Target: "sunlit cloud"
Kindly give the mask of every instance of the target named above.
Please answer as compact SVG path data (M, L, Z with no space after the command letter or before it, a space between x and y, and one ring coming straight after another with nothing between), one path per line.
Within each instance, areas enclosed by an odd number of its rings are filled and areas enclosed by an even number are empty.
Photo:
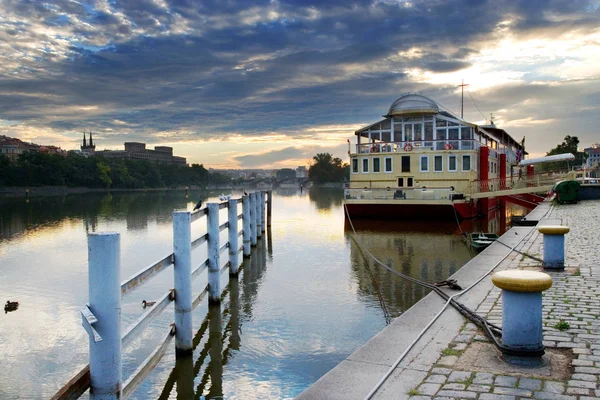
M151 145L169 144L189 161L214 166L242 166L235 157L277 152L288 148L301 149L303 157L312 158L308 151L329 151L337 157L346 158L346 142L356 130L380 119L394 99L409 91L423 92L456 113L460 107L460 81L466 82L465 104L472 97L477 109L465 108L465 118L486 123L490 114L514 136L539 136L537 129L544 127L545 140L530 141L541 153L550 141L560 143L567 124L585 142L597 135L594 104L600 104L600 24L596 2L527 4L504 1L491 3L402 1L382 0L349 3L337 1L308 5L290 1L213 3L209 8L200 3L151 0L142 3L130 2L57 0L49 3L8 0L0 3L0 116L0 134L77 150L83 130L93 130L98 148L122 148L124 141L140 141ZM297 165L301 157L289 155L289 166ZM285 165L284 159L267 165Z

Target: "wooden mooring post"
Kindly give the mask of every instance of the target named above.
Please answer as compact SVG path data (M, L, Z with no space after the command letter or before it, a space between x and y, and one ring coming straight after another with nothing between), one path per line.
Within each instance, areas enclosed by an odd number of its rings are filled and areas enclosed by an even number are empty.
M255 247L257 243L257 233L256 204L256 200L257 198L256 193L250 193L250 218L251 244L252 247Z
M267 193L267 225L270 229L271 225L272 207L272 190L269 190Z
M239 247L238 240L239 236L238 231L238 201L235 199L228 199L228 232L229 254L229 269L230 275L237 275L239 264L238 257L239 259Z
M251 250L251 242L250 213L251 203L250 196L246 195L242 197L242 201L243 227L243 253L244 257L249 257Z

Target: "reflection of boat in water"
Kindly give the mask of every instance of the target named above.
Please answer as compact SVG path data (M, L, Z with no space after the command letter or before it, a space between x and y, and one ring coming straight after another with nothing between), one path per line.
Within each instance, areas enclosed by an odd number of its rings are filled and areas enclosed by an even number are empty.
M490 245L500 237L496 233L490 233L476 232L469 234L469 243L474 250L478 251L482 251Z

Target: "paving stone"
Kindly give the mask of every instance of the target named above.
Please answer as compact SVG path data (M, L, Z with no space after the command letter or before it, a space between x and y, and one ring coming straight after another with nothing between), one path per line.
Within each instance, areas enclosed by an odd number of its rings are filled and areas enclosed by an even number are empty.
M583 381L596 382L598 381L598 377L596 375L586 374L576 373L571 376L572 379L577 380Z
M456 398L467 399L473 399L477 398L478 394L473 392L464 391L442 390L438 392L438 396L452 397Z
M458 359L458 357L456 356L444 356L439 359L438 364L444 366L449 366L451 367L455 365Z
M471 372L461 371L453 371L448 378L448 382L462 382L467 381L471 378L472 374Z
M578 398L575 396L569 395L565 395L549 392L534 392L533 398L543 400L575 400Z
M509 376L497 376L495 379L494 385L497 386L507 387L514 388L516 385L518 378Z
M519 381L518 388L522 389L533 390L540 390L542 387L542 381L538 379L525 378L521 378Z
M491 386L487 385L471 384L473 385L469 385L467 389L470 391L479 392L490 392L491 390Z
M548 392L560 394L564 393L565 389L565 387L564 383L560 382L552 381L544 381L543 391Z
M581 388L577 387L570 387L568 388L567 389L567 394L578 395L589 395L590 393L590 389Z
M452 371L451 369L447 368L442 368L436 367L431 370L432 373L435 374L449 375Z
M466 388L466 384L458 383L448 383L450 384L446 384L443 386L443 390L465 390Z
M430 376L426 378L425 382L432 383L445 383L447 379L447 377L443 375L430 375Z
M503 395L487 393L484 393L480 395L479 399L482 400L516 400L516 396L507 395Z
M419 393L423 395L431 395L429 396L435 395L438 390L440 389L441 385L442 384L428 383L422 383L418 388Z
M571 380L569 381L568 382L568 387L575 387L591 389L596 389L596 383L587 381L583 381Z
M494 375L490 373L485 373L477 372L475 375L473 382L475 384L486 384L491 385L493 381Z
M532 391L523 389L512 388L504 387L500 387L498 386L494 388L493 393L499 394L503 394L512 395L523 397L530 397L533 393Z

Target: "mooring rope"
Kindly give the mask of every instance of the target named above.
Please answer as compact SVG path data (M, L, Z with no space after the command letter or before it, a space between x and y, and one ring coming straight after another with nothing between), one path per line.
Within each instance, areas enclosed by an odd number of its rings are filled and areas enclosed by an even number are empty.
M513 350L502 345L498 340L496 335L501 335L501 327L490 323L475 312L464 305L453 299L462 295L478 284L486 277L501 263L527 238L536 230L533 229L521 238L518 243L511 247L509 252L503 257L489 270L468 287L460 292L450 296L434 285L409 276L401 273L387 266L378 259L367 249L360 242L345 203L344 210L353 232L353 238L359 247L373 259L375 263L394 274L414 283L431 289L441 296L446 302L442 308L434 317L423 329L399 357L371 391L365 396L364 400L370 400L399 364L430 327L442 314L449 304L451 305L464 316L483 330L497 348L505 354L523 356L540 356L544 354L544 350L535 351L523 350ZM544 216L550 211L548 209Z

